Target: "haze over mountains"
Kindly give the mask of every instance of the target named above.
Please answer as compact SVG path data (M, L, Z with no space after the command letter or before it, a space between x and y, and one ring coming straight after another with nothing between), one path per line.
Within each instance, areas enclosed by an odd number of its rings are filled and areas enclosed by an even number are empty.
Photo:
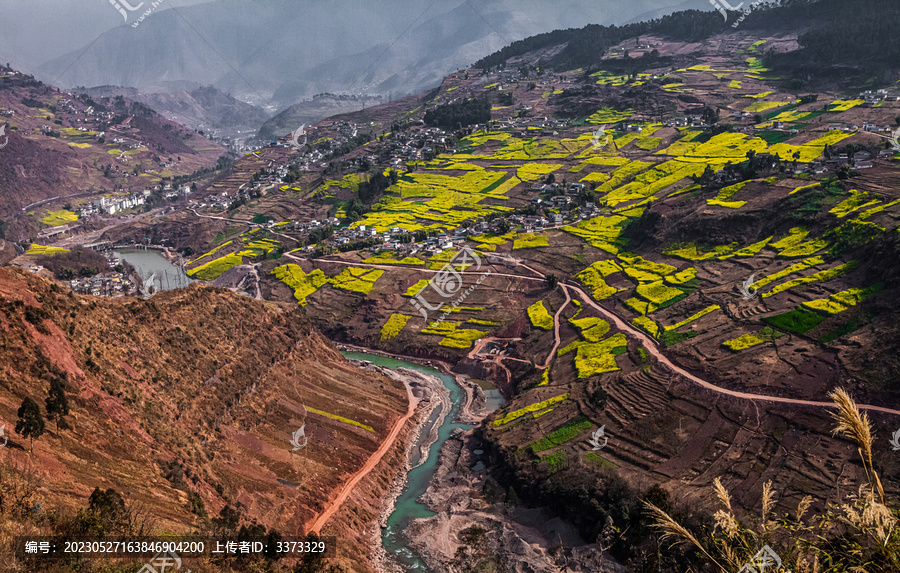
M42 65L37 76L67 87L110 85L158 89L170 82L192 82L194 87L210 84L245 101L269 106L272 112L321 92L358 92L399 96L419 92L438 84L445 74L470 63L517 39L558 28L579 27L589 23L618 24L664 11L709 7L704 1L640 0L626 4L609 0L569 0L567 9L548 11L545 3L537 0L492 0L485 2L412 3L407 0L389 0L377 3L303 1L287 3L270 0L217 0L202 5L158 10L134 29L129 23L109 30L92 43Z

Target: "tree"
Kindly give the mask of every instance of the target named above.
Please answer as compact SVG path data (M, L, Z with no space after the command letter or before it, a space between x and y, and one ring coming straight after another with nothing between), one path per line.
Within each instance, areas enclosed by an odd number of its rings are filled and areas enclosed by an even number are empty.
M550 274L545 277L545 284L549 290L555 289L559 282L559 277L555 274Z
M45 425L44 419L36 402L30 398L25 398L17 412L18 420L16 424L15 431L25 438L30 438L31 442L31 450L33 453L33 442L34 438L38 438L44 433Z
M518 496L513 486L509 486L505 500L505 504L509 507L514 507L518 505Z
M56 421L57 431L57 437L59 434L61 424L64 430L69 426L63 418L69 414L69 405L68 400L65 394L66 386L65 379L61 377L55 377L50 384L49 394L45 400L45 405L47 413L47 419L51 421Z
M306 552L293 569L293 573L343 573L346 571L342 566L331 564L326 564L324 554L320 552ZM314 548L321 540L315 532L310 532L306 539Z

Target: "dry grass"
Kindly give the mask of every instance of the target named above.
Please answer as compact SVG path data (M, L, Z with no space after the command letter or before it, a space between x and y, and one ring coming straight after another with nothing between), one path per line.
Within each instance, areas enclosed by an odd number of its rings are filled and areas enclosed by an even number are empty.
M776 494L771 482L764 484L760 499L761 512L759 522L745 526L735 513L729 493L718 477L714 481L714 491L721 507L714 515L715 531L699 538L664 511L648 502L644 504L661 539L694 546L721 571L731 573L744 567L763 546L770 546L782 560L780 569L765 569L779 573L893 573L900 570L900 520L887 504L881 482L872 462L872 427L867 415L860 412L850 395L842 389L837 389L829 395L838 407L833 416L837 424L834 433L846 436L856 442L868 479L846 502L832 505L819 515L808 515L813 500L809 495L800 500L793 518L786 514L780 517L775 515Z

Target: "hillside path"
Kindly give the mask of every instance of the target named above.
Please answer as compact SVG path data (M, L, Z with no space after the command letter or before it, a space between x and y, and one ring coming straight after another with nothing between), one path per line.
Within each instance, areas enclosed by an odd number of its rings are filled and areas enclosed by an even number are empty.
M413 396L410 385L404 381L408 396L409 404L406 414L397 420L389 434L378 448L366 462L344 485L337 497L327 505L324 511L318 515L310 530L318 534L327 521L333 516L352 492L354 487L376 467L386 453L394 444L400 432L414 413L418 404L418 399Z
M564 285L563 289L566 299L565 303L560 307L554 316L554 328L555 342L542 367L544 369L549 367L561 343L560 330L560 322L559 318L561 314L571 301L571 297L568 290Z
M601 306L589 295L579 287L571 283L561 283L564 289L571 289L587 304L612 321L618 329L638 339L650 354L657 358L659 362L674 372L707 390L741 399L786 404L828 408L837 408L833 402L816 401L761 395L722 388L699 377L678 366L663 354L659 347L659 343L611 311ZM510 277L522 280L543 281L546 275L518 261L518 266L527 269L538 276L532 277L506 273L492 273L492 276ZM403 267L398 265L374 265L346 261L319 259L323 262L389 270L396 270ZM890 414L900 416L900 410L865 404L857 404L858 409ZM416 267L404 267L412 271L437 273L441 271ZM475 275L481 271L469 272L464 271L460 274Z

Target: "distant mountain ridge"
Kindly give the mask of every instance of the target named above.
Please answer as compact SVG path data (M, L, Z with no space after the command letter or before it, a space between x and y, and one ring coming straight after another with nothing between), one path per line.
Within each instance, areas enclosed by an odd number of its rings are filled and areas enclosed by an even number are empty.
M665 0L637 0L625 6L611 0L571 0L566 9L549 11L541 0L491 0L477 4L477 10L467 2L429 5L425 11L410 10L407 1L387 0L377 6L355 3L348 10L311 0L291 4L289 8L273 0L218 0L205 4L154 13L136 29L125 26L107 32L86 49L46 63L39 72L58 78L63 85L116 85L140 88L164 81L192 81L202 85L211 85L240 99L282 108L321 92L407 95L438 85L446 74L467 65L517 39L558 28L579 27L591 22L624 23L640 15L668 8ZM709 8L704 0L689 0L675 8ZM159 57L144 57L151 52Z
M100 86L92 88L81 88L74 91L97 97L113 97L120 95L142 103L169 119L196 130L217 134L221 130L223 135L230 136L240 131L256 131L261 123L266 121L271 115L263 109L239 100L211 86L198 87L191 90L163 91L145 93L135 88L112 86Z

